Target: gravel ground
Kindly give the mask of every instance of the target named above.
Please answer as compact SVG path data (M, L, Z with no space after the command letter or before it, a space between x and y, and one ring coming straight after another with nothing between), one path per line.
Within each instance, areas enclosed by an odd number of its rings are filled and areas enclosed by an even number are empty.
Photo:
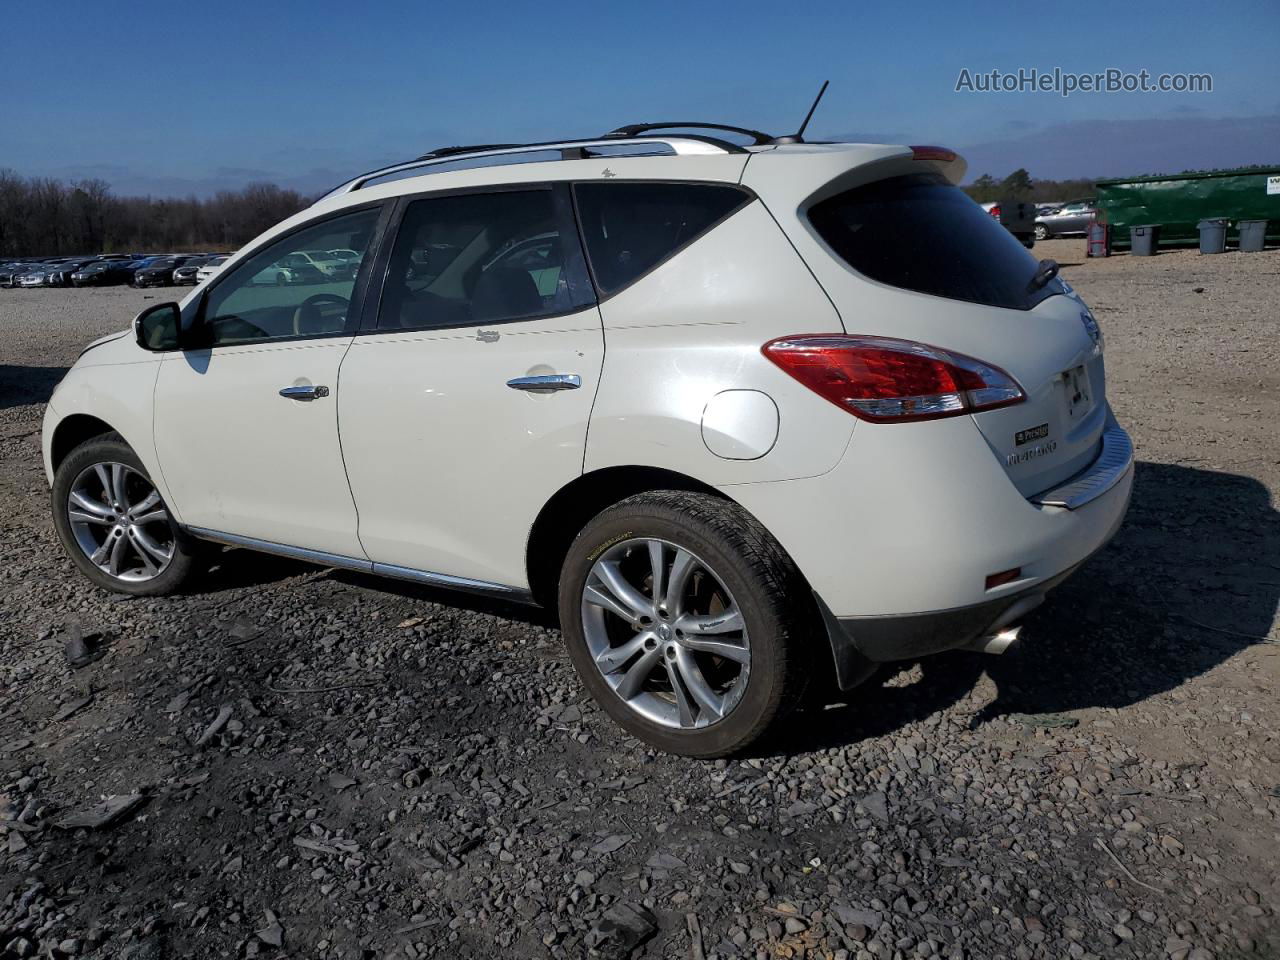
M1202 257L1190 252L1084 262L1082 241L1038 244L1092 303L1107 337L1110 397L1140 451L1133 507L1120 535L1032 616L1022 644L1001 658L959 653L885 669L844 704L812 704L768 746L742 760L700 763L658 754L625 737L582 695L552 623L535 613L233 551L187 596L135 601L99 592L78 576L55 542L38 452L40 404L87 339L118 328L163 290L0 291L0 489L5 563L0 568L0 957L501 957L1114 958L1280 957L1280 701L1279 697L1280 524L1272 505L1280 480L1280 341L1275 334L1280 253ZM68 665L68 642L101 656L78 670Z

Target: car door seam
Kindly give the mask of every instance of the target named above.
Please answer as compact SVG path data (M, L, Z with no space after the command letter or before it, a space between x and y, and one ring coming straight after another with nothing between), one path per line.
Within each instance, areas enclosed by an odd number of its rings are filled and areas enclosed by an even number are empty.
M157 430L156 415L159 384L164 364L172 361L172 355L167 354L160 358L160 362L155 365L156 373L152 386L151 417L152 446L157 471L160 475L160 480L168 497L165 503L173 513L179 525L182 525L181 509L175 502L164 471Z
M349 341L337 366L333 394L335 414L335 426L340 460L342 464L344 477L355 515L356 523L355 531L357 543L367 559L371 559L369 552L362 539L359 505L355 496L345 455L341 423L341 402L343 394L341 389L342 369L356 339L353 335Z

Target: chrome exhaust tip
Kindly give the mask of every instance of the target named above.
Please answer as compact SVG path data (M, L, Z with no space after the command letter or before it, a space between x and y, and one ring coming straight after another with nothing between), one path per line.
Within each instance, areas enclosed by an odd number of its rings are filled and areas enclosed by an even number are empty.
M1045 599L1044 593L1036 593L1023 597L1014 603L988 628L988 632L967 644L964 649L995 655L1003 654L1017 642L1022 628L1021 624L1013 625L1015 621L1020 620L1028 613L1040 605Z
M985 635L971 642L966 649L988 654L997 655L1004 653L1017 642L1022 628L1020 624L1016 626L1007 627L993 633Z

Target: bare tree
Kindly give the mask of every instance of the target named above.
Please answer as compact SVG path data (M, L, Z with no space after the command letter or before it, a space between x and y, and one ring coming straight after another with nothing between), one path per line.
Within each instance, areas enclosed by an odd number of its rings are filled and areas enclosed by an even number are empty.
M265 183L252 184L240 191L225 191L205 200L194 198L114 197L105 181L93 179L67 184L49 178L23 178L12 170L0 169L0 256L48 256L104 252L136 252L234 248L306 206L307 200L298 193Z

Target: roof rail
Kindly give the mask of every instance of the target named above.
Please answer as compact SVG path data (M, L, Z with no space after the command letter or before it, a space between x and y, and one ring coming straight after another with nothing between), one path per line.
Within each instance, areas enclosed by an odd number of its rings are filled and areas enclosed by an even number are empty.
M751 137L755 145L767 145L773 143L775 138L769 134L753 129L721 124L700 122L655 122L628 125L620 127L606 134L605 137L632 138L651 131L666 129L705 129L729 132Z
M449 156L472 153L518 148L524 145L519 144L504 143L502 144L489 144L465 146L447 146L436 148L418 157L417 160L426 160Z
M649 136L615 133L601 138L555 141L541 143L482 145L469 147L453 146L438 148L413 160L387 166L358 175L320 196L315 202L361 189L373 180L422 168L469 159L517 157L523 154L556 151L561 154L557 159L572 160L614 154L593 152L593 148L616 148L624 138L628 146L650 144L666 147L675 155L699 155L745 153L744 149L738 145L712 137L693 134L670 136Z

